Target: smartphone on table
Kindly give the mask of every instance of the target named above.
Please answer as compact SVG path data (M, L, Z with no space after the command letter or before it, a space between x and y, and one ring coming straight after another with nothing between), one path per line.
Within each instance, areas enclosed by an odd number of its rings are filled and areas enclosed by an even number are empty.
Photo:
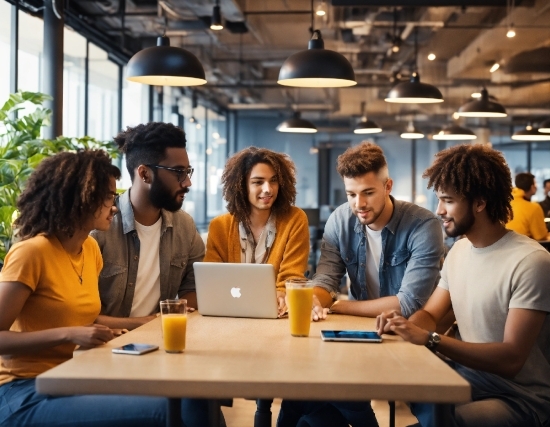
M366 331L344 330L321 330L321 336L323 341L332 341L353 342L357 342L378 343L382 342L382 338L374 331Z
M139 355L151 352L157 350L159 347L156 345L146 344L130 343L132 344L127 344L120 347L113 348L112 351L113 353L122 354Z

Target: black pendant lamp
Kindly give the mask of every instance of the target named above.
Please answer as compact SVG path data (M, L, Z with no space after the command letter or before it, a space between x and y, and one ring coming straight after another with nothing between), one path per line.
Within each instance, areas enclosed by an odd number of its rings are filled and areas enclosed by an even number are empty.
M368 119L365 110L366 102L362 102L361 107L362 117L360 122L356 126L354 130L354 134L368 134L379 133L383 130L373 121Z
M473 131L467 128L453 124L446 127L433 136L433 139L438 140L475 140L477 137Z
M337 52L324 49L324 42L319 30L315 30L308 45L308 50L301 51L292 55L285 60L280 70L277 83L284 86L321 88L328 87L347 87L356 85L355 76L354 71L350 63L344 56Z
M457 113L461 117L506 117L507 115L505 108L499 103L491 101L487 90L484 87L481 91L481 98L468 102L460 107Z
M276 128L277 131L287 133L316 133L317 129L312 123L306 120L301 118L301 114L298 112L293 113L293 117L280 123Z
M221 16L221 12L219 4L219 0L216 0L216 4L213 8L212 18L211 21L210 29L216 31L222 30L224 28L223 25Z
M401 133L400 137L404 139L419 139L424 137L424 134L417 129L414 125L412 121L410 121L407 126L405 132Z
M541 124L539 128L539 132L544 133L550 133L550 119L544 120Z
M523 141L550 141L550 133L541 133L538 128L536 128L528 124L525 129L516 132L510 137L514 140Z
M432 85L420 82L420 77L417 70L417 33L418 31L416 26L415 29L415 43L414 70L411 75L410 81L406 82L401 82L392 88L385 99L386 102L395 103L417 103L421 104L430 103L438 103L443 102L443 97L439 89Z
M206 83L205 73L201 63L195 55L185 49L170 46L169 38L165 36L157 37L157 46L144 49L136 53L130 60L127 65L127 80L145 84L163 86L191 86L202 85Z

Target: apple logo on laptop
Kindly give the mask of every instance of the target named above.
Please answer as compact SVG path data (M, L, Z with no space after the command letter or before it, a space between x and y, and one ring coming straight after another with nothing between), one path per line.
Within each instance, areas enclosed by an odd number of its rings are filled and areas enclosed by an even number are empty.
M233 287L230 292L231 292L232 297L236 298L240 298L241 296L241 289L237 287Z

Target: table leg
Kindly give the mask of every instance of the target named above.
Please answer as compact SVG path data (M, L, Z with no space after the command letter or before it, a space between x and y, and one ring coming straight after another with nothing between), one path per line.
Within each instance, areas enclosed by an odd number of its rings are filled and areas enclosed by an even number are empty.
M254 417L254 427L271 427L272 415L271 408L273 399L256 399L257 406L257 410Z
M434 417L435 425L439 427L452 427L451 418L451 409L453 405L449 404L434 404Z
M181 398L167 398L167 410L166 427L182 427L181 406Z
M220 405L220 401L215 399L209 399L208 402L208 412L209 426L212 427L219 427L220 425L220 411L221 413Z

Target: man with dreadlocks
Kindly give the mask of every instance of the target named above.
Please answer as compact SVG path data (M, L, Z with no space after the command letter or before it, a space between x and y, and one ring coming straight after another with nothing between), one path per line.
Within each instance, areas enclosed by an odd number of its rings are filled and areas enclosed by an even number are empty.
M439 200L437 214L441 216L446 234L450 236L464 235L466 237L456 242L445 259L439 284L423 309L407 319L394 312L384 313L377 318L379 333L394 332L413 344L423 345L449 358L454 369L468 381L472 388L471 402L454 406L453 424L459 426L546 426L550 421L550 289L547 282L550 275L550 254L536 242L527 237L506 229L505 225L511 214L512 189L510 172L502 154L484 145L459 145L440 152L432 165L423 174L429 179L428 188L434 187ZM436 323L453 307L458 329L457 337L440 336L434 332ZM423 427L434 426L431 406L424 404L412 404L412 410Z
M295 166L287 155L262 148L250 147L237 153L228 160L222 175L223 196L227 203L228 213L213 219L210 224L204 261L236 263L267 263L273 265L276 273L276 280L279 314L286 312L285 295L285 281L292 278L303 278L306 270L309 252L309 233L307 217L302 210L294 206L296 195L296 176Z

